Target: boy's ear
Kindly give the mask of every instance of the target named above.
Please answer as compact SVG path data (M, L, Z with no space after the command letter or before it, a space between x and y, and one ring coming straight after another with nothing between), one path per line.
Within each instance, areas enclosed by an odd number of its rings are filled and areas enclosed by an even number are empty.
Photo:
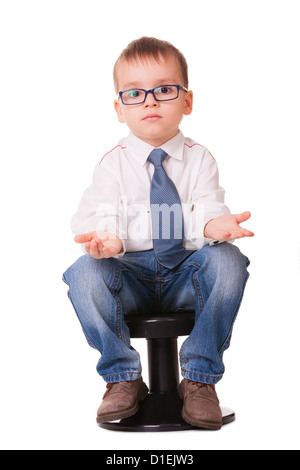
M185 101L184 115L189 115L192 113L193 107L193 93L192 91L188 91L186 94Z
M125 123L125 119L124 119L121 106L119 100L115 100L114 103L114 107L118 117L119 122L121 123Z

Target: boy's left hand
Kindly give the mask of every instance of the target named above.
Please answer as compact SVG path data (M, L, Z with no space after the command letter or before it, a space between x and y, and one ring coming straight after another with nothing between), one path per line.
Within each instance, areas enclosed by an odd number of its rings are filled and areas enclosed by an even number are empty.
M244 228L240 227L239 224L247 220L251 217L251 213L249 211L239 214L228 214L220 216L208 222L205 227L204 232L204 236L211 239L220 241L231 241L239 238L248 237L253 237L254 233Z

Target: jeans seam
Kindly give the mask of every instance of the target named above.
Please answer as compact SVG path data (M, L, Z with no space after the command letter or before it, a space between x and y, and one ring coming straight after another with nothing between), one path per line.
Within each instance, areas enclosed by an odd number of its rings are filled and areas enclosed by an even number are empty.
M158 314L160 309L159 303L160 305L161 291L161 266L160 264L156 259L155 264L156 262L155 279L155 308L156 312L154 313Z
M116 311L115 316L116 322L116 333L119 339L123 340L122 334L121 323L122 325L121 316L121 310L122 306L120 300L116 294L115 295L115 291L119 282L120 278L120 274L121 272L124 268L120 267L116 267L115 270L114 274L114 278L109 289L115 301L116 305Z
M213 378L217 379L223 376L223 374L213 375L205 374L201 373L188 370L189 369L182 368L182 371L192 374L199 376L198 375L205 377Z
M201 313L204 307L204 302L202 293L199 281L197 277L197 273L195 272L193 275L193 280L195 285L195 289L198 297L199 305L199 313Z
M102 375L102 378L111 377L122 375L128 375L126 374L131 375L129 374L141 375L141 371L138 372L134 371L127 371L125 372L116 373L110 374Z

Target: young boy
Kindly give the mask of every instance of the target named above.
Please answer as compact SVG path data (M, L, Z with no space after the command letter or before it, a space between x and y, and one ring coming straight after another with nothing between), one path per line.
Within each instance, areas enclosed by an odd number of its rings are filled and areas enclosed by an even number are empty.
M114 80L118 98L114 103L119 121L127 124L130 134L104 155L95 170L92 185L85 192L72 222L76 242L84 245L85 254L64 273L64 280L69 286L69 295L89 343L102 354L96 370L108 384L97 417L98 423L129 417L137 412L140 401L146 397L148 390L142 379L139 354L131 347L129 331L124 319L127 313L168 312L181 308L196 310L195 328L180 350L180 360L183 378L178 391L183 398L182 416L188 423L202 428L219 429L222 424L222 414L214 386L224 375L223 353L229 346L234 322L239 309L248 275L247 268L249 262L231 242L235 239L255 235L239 225L250 217L249 211L233 216L224 204L224 190L219 186L217 164L211 154L201 145L183 136L179 128L183 116L192 114L193 92L188 90L188 73L186 61L181 52L168 42L145 37L131 43L122 53L114 67Z

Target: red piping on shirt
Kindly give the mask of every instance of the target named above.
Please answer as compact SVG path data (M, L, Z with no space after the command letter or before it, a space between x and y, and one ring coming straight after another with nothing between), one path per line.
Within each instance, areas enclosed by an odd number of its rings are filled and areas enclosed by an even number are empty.
M119 147L123 150L127 148L125 147L120 146L122 145L118 145L116 146L111 150L104 155L101 160L99 164L100 165L105 157L112 152L117 148Z
M207 148L202 145L197 143L190 146L189 145L185 143L184 145L188 147L189 148L191 148L195 146L200 146L206 150L207 150L209 154L213 159L214 161L215 159L212 154L211 154Z

